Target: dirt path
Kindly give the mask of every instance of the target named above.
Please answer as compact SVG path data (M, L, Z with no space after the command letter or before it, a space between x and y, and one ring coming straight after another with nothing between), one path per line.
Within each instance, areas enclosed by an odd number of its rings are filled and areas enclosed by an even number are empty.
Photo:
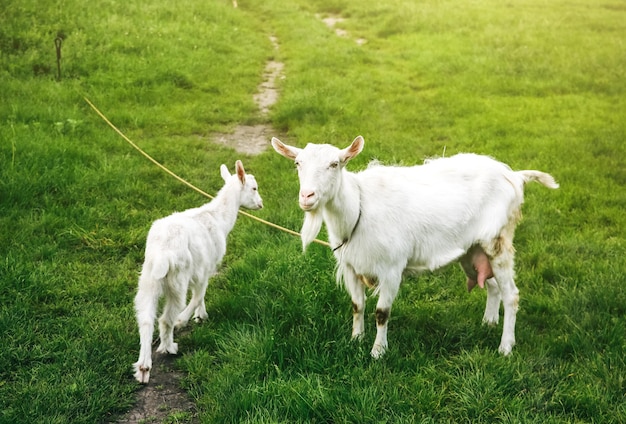
M153 371L151 372L149 384L143 386L136 393L136 405L116 423L121 424L144 424L169 422L195 424L200 422L197 416L197 412L194 404L187 394L180 386L181 373L175 369L175 360L177 356L160 354L153 351Z
M237 126L232 133L218 133L213 135L212 141L216 143L226 145L233 148L239 152L252 155L260 154L267 149L272 136L276 135L276 131L268 124L260 124L255 126L242 125ZM261 116L265 117L269 113L270 107L277 102L279 95L276 82L283 77L284 64L276 61L269 61L266 65L264 72L264 81L259 85L257 93L252 97L259 108ZM319 14L315 16L321 21L339 37L346 38L351 38L350 34L345 30L335 27L346 20L342 17L334 15L323 16ZM278 41L273 35L270 39L275 50L279 49ZM355 38L355 44L362 45L368 42L365 38Z
M238 125L232 133L217 133L211 139L216 143L223 144L229 146L242 153L253 155L259 154L266 150L269 144L269 140L276 134L275 130L267 124L252 125ZM269 112L270 107L277 102L279 95L276 81L283 77L283 63L275 61L268 61L264 71L264 79L253 98L258 107L262 116L265 117ZM276 37L269 37L276 51L278 49L278 43Z

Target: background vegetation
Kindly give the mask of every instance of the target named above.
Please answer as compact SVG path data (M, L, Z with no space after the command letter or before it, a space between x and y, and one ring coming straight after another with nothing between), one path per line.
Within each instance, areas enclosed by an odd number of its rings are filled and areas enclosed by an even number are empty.
M241 0L236 10L228 0L48 2L3 0L0 18L0 365L0 422L87 423L111 421L131 407L137 387L130 371L139 349L132 304L147 231L152 220L206 201L135 153L91 111L82 98L87 96L128 135L168 167L211 193L220 188L219 165L240 159L259 181L266 208L257 215L297 230L303 217L296 204L297 181L291 164L271 151L251 158L210 142L211 132L263 121L252 99L269 58L286 63L280 99L270 115L271 125L291 145L317 141L346 146L358 133L365 137L366 149L349 167L361 170L372 157L388 163L417 164L427 157L466 151L489 154L517 168L539 169L552 173L562 185L556 192L529 185L517 239L517 281L522 295L514 354L506 359L496 353L501 329L480 326L486 293L477 289L468 296L459 267L405 280L390 322L390 352L379 362L368 357L374 335L373 300L369 299L368 332L362 344L349 342L351 311L348 295L334 284L332 254L316 244L303 256L299 240L241 217L231 235L222 273L212 283L206 301L211 319L180 338L179 366L187 375L183 384L197 403L202 422L626 422L626 277L626 146L626 7L622 1L452 0ZM330 14L342 16L350 37L339 37L319 19ZM57 74L54 38L62 39L61 79ZM280 48L275 52L268 36L277 37Z

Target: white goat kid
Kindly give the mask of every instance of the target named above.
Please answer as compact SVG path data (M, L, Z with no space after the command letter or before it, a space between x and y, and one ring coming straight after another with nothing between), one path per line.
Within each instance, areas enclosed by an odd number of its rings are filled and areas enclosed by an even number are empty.
M374 282L379 297L376 308L377 332L371 355L378 359L387 349L387 328L392 304L398 292L403 272L433 270L459 260L468 277L468 291L478 284L487 287L487 299L483 322L490 325L498 324L500 303L504 303L504 325L499 351L505 355L510 354L515 343L515 323L519 297L514 281L514 249L512 243L516 224L520 217L525 182L536 181L550 188L559 187L551 175L537 171L513 171L506 165L486 156L463 154L428 161L423 165L410 167L371 165L362 172L352 173L345 170L346 163L363 151L364 141L360 135L345 150L326 144L309 144L304 148L289 147L274 137L271 145L280 154L296 162L300 184L299 204L305 215L301 236L304 250L311 243L325 222L337 262L337 280L342 280L353 302L353 338L360 338L364 331L365 284Z
M134 364L135 378L141 383L148 383L152 366L151 345L158 303L161 296L166 296L163 312L159 320L160 342L157 352L176 354L179 346L173 340L173 329L185 326L193 312L196 322L207 318L204 298L209 278L215 274L226 251L227 236L234 226L240 206L250 209L260 209L263 205L254 175L246 174L241 161L236 161L236 174L231 176L226 166L221 164L220 171L225 184L210 203L162 218L153 223L147 237L145 259L138 284L138 291L135 298L135 306L140 338L140 352L138 361ZM192 294L189 304L185 307L188 289Z

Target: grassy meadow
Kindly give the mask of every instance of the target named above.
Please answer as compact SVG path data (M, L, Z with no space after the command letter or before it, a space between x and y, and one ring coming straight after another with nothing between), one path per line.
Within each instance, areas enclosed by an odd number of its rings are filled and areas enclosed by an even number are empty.
M405 279L391 314L388 355L377 361L368 356L375 333L373 296L368 301L364 342L351 342L351 306L348 294L334 282L334 260L328 248L313 244L303 256L299 239L241 216L231 234L221 273L211 283L205 300L210 319L179 337L178 367L185 375L182 383L197 405L199 422L294 423L411 423L415 422L626 423L626 6L623 1L465 0L240 0L236 9L230 0L77 1L2 0L0 22L0 423L90 423L114 421L132 406L140 386L132 379L131 364L137 359L139 342L132 304L148 228L153 220L207 201L135 152L93 112L83 99L87 96L125 133L164 165L211 194L221 188L219 165L240 159L258 181L266 208L253 214L297 231L302 223L294 165L270 150L252 157L211 142L211 133L232 131L237 124L269 123L284 142L300 146L312 142L348 145L358 134L365 136L365 151L348 166L350 170L363 169L372 158L391 164L420 164L425 158L469 151L491 155L517 169L539 169L553 174L562 187L554 192L537 185L527 185L524 218L517 230L517 282L521 297L517 323L517 345L509 358L497 354L501 329L481 326L486 292L468 292L459 266ZM265 119L252 101L268 59L285 63L279 101ZM349 34L341 38L320 19L331 14L346 19L336 25ZM55 45L61 39L60 80ZM170 422L192 421L187 417L171 417ZM269 37L276 37L280 49L275 50Z

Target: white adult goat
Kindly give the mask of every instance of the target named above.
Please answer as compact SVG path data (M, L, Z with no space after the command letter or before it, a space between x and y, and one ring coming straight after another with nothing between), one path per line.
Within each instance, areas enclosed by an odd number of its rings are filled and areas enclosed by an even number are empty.
M559 187L551 175L538 171L513 171L506 165L486 156L467 154L427 161L425 165L408 167L372 165L362 172L352 173L345 169L346 163L362 151L365 142L360 135L344 150L327 144L308 144L304 149L286 145L272 137L272 146L280 154L295 161L300 182L299 205L306 212L301 235L304 249L312 242L325 222L330 242L337 260L337 279L343 281L352 298L353 308L353 338L359 338L364 331L365 283L374 282L379 296L376 308L377 332L371 355L378 359L387 349L387 327L392 304L398 292L404 271L434 270L459 260L468 277L468 290L478 284L482 287L487 279L487 299L483 322L492 326L498 323L500 302L504 303L504 325L499 351L505 355L510 354L515 342L515 323L519 297L514 281L514 250L512 242L516 225L521 215L524 185L529 181L537 181L550 188Z
M187 323L193 313L197 321L207 319L204 298L209 278L215 274L226 250L227 237L234 226L240 206L250 209L260 209L263 205L254 175L246 174L241 161L236 161L236 173L231 176L226 166L222 164L220 170L225 184L213 200L203 206L172 214L153 223L147 237L145 259L138 284L138 291L135 298L135 307L140 336L140 352L138 361L134 364L135 378L141 383L148 383L152 366L151 345L158 302L161 296L165 295L165 303L162 315L159 319L160 344L156 352L176 354L179 346L173 340L174 327L179 328ZM192 293L189 304L184 308L189 287Z

